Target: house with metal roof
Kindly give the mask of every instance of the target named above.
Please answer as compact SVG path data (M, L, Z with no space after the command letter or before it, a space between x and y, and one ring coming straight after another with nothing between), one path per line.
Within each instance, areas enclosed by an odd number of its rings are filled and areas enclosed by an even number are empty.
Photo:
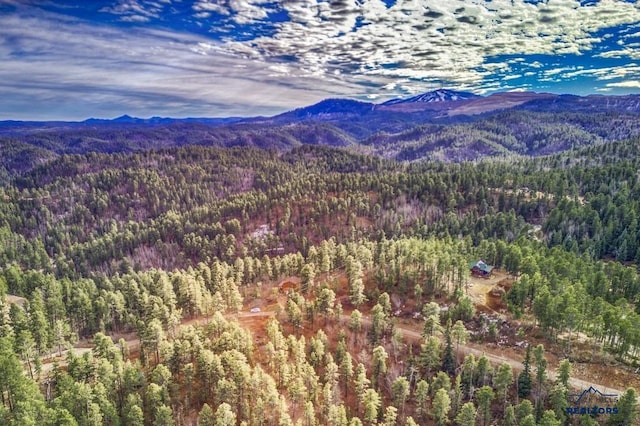
M469 267L472 275L474 276L487 278L491 276L493 267L488 265L482 260L478 260L478 261L469 263Z

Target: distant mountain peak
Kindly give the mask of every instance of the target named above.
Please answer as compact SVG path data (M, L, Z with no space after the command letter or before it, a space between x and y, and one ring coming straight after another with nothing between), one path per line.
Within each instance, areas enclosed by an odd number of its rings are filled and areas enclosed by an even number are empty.
M313 105L297 109L280 115L279 117L293 116L299 119L328 117L336 115L360 115L369 113L374 110L376 104L348 99L340 99L330 98L321 101Z
M409 103L424 103L443 102L460 101L480 98L483 97L469 92L458 91L447 89L439 89L437 90L424 93L408 98L400 98L392 99L383 103L382 105L391 105Z

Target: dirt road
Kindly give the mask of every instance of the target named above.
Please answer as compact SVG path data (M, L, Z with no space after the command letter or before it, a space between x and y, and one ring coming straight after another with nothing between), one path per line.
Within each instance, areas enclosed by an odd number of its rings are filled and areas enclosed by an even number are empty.
M501 355L486 349L479 349L466 344L459 345L458 355L463 357L469 354L473 354L476 358L485 355L492 364L497 365L506 362L516 371L521 371L523 368L522 361ZM592 386L597 389L606 394L616 394L621 395L625 390L608 387L602 384L592 382L576 377L570 377L570 384L575 390L579 391L587 389ZM254 313L248 312L242 312L235 314L229 314L225 316L228 318L234 318L242 322L244 318L248 320L260 318L275 316L275 311L263 311ZM421 332L415 328L400 324L396 324L395 328L400 331L405 338L417 341L422 339ZM140 340L134 334L130 334L126 340L127 345L131 351L139 350ZM193 319L182 322L178 327L178 329L191 325L205 325L210 320L206 319ZM81 347L76 347L72 348L75 354L79 356L93 349L85 344ZM556 380L557 374L555 369L549 368L547 374L549 380ZM43 373L50 371L53 366L53 359L43 364ZM363 325L370 326L372 320L368 317L363 315L362 321ZM64 357L67 351L63 351L63 356L56 359L60 365L64 365ZM346 314L342 314L341 319L344 323L348 323L350 316Z
M476 358L485 355L492 364L497 365L507 362L514 371L520 371L524 368L522 362L518 360L491 352L485 349L478 349L466 344L461 344L458 349L458 355L466 356L468 354L473 354ZM613 388L600 384L584 380L577 377L570 377L569 383L575 390L580 391L588 389L592 386L605 394L613 394L622 395L625 390ZM416 340L422 340L421 332L415 329L404 325L395 324L395 328L400 331L405 338ZM551 380L556 380L557 372L555 369L547 368L547 377ZM371 326L371 319L363 316L362 321L364 325ZM342 315L342 321L349 321L349 315Z

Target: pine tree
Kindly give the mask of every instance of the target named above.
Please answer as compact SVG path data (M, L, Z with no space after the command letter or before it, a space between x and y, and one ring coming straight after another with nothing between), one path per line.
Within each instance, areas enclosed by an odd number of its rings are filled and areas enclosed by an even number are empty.
M355 374L354 383L356 394L357 400L359 404L358 407L358 413L360 412L361 402L365 397L365 393L369 388L370 384L370 380L366 376L366 369L362 363L358 363Z
M615 406L618 410L618 414L611 414L608 420L608 424L613 425L631 425L636 424L636 420L638 415L637 392L632 388L628 388L618 400Z
M535 418L533 414L529 414L523 418L518 424L518 426L536 426L536 423Z
M416 413L420 419L425 419L426 415L428 412L427 407L427 403L429 399L429 386L428 382L424 380L420 380L416 386L415 393Z
M489 379L493 373L492 368L486 355L482 354L478 360L476 366L476 385L481 387L486 385L489 383Z
M472 402L468 402L463 405L458 414L455 418L455 422L460 426L475 426L476 414L476 408Z
M442 370L451 375L455 372L456 366L456 361L453 347L452 343L451 332L451 320L449 320L447 326L445 330L445 346L443 358Z
M450 398L447 391L444 389L439 389L434 396L432 405L432 409L435 420L438 425L442 425L448 422L448 418L447 416L450 409Z
M396 422L398 417L397 408L393 406L387 406L385 410L385 413L383 419L383 425L386 426L396 426Z
M513 382L513 372L511 367L509 363L504 362L499 366L496 374L493 381L497 392L500 398L506 406L507 400L507 395L509 388Z
M364 408L364 420L372 424L376 422L381 404L381 399L378 393L373 389L367 389L365 392L361 402Z
M525 398L531 393L532 380L530 372L531 352L531 347L529 344L527 347L525 358L523 365L523 369L518 377L518 394L520 398Z
M201 409L198 416L198 426L215 426L215 420L214 413L211 407L206 403L205 403Z
M568 359L563 359L559 364L557 379L557 382L561 384L566 388L570 387L569 386L569 380L571 373L572 366Z
M491 410L491 402L494 398L494 394L493 389L489 386L484 386L477 390L476 395L477 400L479 408L482 410L482 425L485 426L490 424Z
M373 367L372 376L373 384L375 389L379 390L381 383L381 378L386 374L387 370L387 366L386 362L388 358L388 355L383 346L377 346L373 351Z
M566 418L566 409L569 405L567 397L568 397L568 393L567 388L560 382L555 385L551 391L549 401L554 412L557 418L564 422Z
M400 408L401 415L404 415L404 409L405 403L409 395L409 388L410 388L408 380L404 376L400 376L393 382L392 387L392 393L394 404Z
M534 408L532 403L528 399L524 399L518 404L514 407L516 419L519 425L527 416L533 416ZM534 422L535 424L535 417Z
M358 307L367 300L364 294L364 285L362 277L362 266L359 261L351 256L349 256L346 261L348 278L349 292L349 300L354 306Z
M503 426L515 426L516 424L516 420L515 411L513 405L508 405L504 411L503 422L502 421Z
M475 391L475 373L476 363L475 358L473 354L466 355L462 365L460 374L461 378L461 383L464 390L470 401Z
M538 426L560 426L562 423L562 421L558 420L553 410L546 410L542 415L540 421L538 422Z
M425 372L429 374L435 369L440 366L442 362L441 355L441 344L438 338L431 336L421 345L421 349L419 361L420 365Z
M418 426L418 423L412 418L414 417L408 416L405 422L405 426Z
M538 344L534 350L534 357L536 365L536 382L535 401L536 417L540 418L541 413L542 409L542 403L544 396L544 382L546 378L546 370L547 362L544 356L544 347L542 344Z
M465 343L469 337L469 333L462 321L458 320L453 326L451 333L456 342L456 355L459 351L460 345ZM457 355L456 357L456 368L457 366Z
M313 285L313 281L315 277L315 269L313 264L305 264L301 271L301 290L303 294L307 294L309 288Z
M340 375L343 381L344 385L344 390L345 396L347 395L349 383L353 376L353 362L350 353L346 352L340 364Z

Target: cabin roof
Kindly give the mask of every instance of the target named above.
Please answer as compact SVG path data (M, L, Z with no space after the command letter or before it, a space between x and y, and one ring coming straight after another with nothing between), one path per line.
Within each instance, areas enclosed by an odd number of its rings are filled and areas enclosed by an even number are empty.
M470 262L469 266L470 270L476 267L480 270L484 272L489 273L492 271L493 267L488 265L482 260L479 260L475 262Z

